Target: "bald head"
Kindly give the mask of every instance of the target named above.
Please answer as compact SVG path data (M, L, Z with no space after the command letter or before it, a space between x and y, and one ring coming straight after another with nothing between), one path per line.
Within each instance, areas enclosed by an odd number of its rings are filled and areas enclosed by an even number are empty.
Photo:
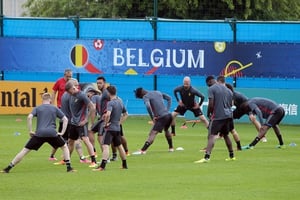
M183 80L183 85L185 89L189 89L191 85L191 81L190 77L186 76L185 76Z

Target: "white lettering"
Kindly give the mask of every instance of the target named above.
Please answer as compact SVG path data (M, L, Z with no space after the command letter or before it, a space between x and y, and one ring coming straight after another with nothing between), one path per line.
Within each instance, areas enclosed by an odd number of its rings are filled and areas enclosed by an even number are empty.
M162 56L163 56L163 52L159 49L154 49L151 53L150 58L150 62L152 66L159 67L163 66L164 62L164 60ZM160 54L160 56L156 56L155 54Z
M123 50L120 48L114 48L113 61L113 66L120 66L124 65L124 61L125 63L123 55Z
M181 49L179 50L181 54L181 62L179 63L177 63L177 56L175 48L173 51L173 65L177 68L182 68L184 66L185 62L185 50Z
M186 67L191 68L197 68L199 65L199 68L204 68L204 50L200 50L198 51L198 55L196 61L195 61L193 53L193 50L187 50L188 52L188 66Z
M143 49L139 49L138 52L139 52L138 59L138 66L141 67L148 67L149 65L149 63L147 63L143 62L143 56L144 58L143 53Z
M133 60L134 62L135 56L133 53L131 54L132 51L136 51L136 48L127 48L126 51L127 62L126 63L128 67L135 67L136 65L135 63L131 63L131 60Z

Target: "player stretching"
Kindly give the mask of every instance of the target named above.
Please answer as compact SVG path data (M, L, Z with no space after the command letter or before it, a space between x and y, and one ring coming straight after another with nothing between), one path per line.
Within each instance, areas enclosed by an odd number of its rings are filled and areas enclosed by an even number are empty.
M0 172L7 173L17 164L32 150L37 150L46 142L50 144L54 148L60 147L63 152L64 158L67 168L67 172L74 172L75 170L71 167L69 150L65 142L61 136L63 135L67 127L68 121L67 117L63 114L61 110L51 104L51 96L48 92L42 95L42 105L34 108L27 118L27 122L29 133L31 137L25 146L15 157L7 167ZM60 118L62 121L62 127L61 132L56 132L56 118ZM33 117L37 117L36 131L34 132L32 129L32 121Z
M247 102L242 105L243 108L246 112L256 114L260 122L262 125L260 129L259 130L258 134L252 142L248 145L243 147L243 149L250 149L254 147L266 134L268 130L272 127L276 135L279 142L279 144L276 148L285 148L281 133L280 134L279 124L285 115L285 113L284 109L273 101L269 99L256 97L256 98L249 99ZM266 118L265 122L262 120Z
M208 121L203 114L201 108L200 108L204 100L204 97L198 90L191 86L191 81L190 77L186 76L183 80L183 85L179 86L174 89L174 95L178 103L178 105L176 109L172 113L173 119L171 127L172 131L172 134L175 135L175 119L178 114L183 115L184 115L187 110L189 110L194 113L194 116L199 118L204 124L206 128L208 127L209 123ZM200 98L200 102L199 102L195 100L195 96L199 97ZM177 92L178 94L179 92L180 98L179 99Z
M136 98L138 98L143 99L148 112L153 122L153 126L149 134L149 136L143 147L139 150L141 151L134 152L131 154L136 155L145 154L150 145L153 143L155 138L157 134L163 130L164 130L165 134L169 147L169 152L173 152L174 151L172 139L172 136L168 129L169 129L170 126L172 121L172 116L168 111L171 105L171 98L169 95L162 93L158 91L147 91L142 88L138 88L135 90L135 94ZM167 108L164 104L164 98L168 103Z

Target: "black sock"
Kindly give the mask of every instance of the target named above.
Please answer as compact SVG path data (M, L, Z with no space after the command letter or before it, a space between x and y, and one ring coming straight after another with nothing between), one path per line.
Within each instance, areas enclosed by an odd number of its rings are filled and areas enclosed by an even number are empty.
M113 153L112 156L112 158L117 158L117 153Z
M204 158L208 160L209 158L210 160L210 154L207 152L206 151Z
M96 149L97 148L93 147L93 150L96 155Z
M146 151L151 144L151 142L150 144L147 140L141 150L144 151Z
M278 137L277 135L279 142L279 144L281 145L285 144L283 142L282 136L280 134Z
M96 159L94 155L90 156L91 158L91 162L92 162L96 163Z
M54 158L54 154L52 154L51 153L50 158Z
M241 149L241 145L240 141L237 141L236 144L237 144L237 148L240 149Z
M174 147L173 146L172 138L166 138L169 146L169 149Z
M250 144L249 146L255 146L260 140L259 136L258 138L257 136Z
M101 162L100 167L103 169L105 169L107 161L108 160L104 160L104 158Z
M66 162L67 170L72 168L71 165L70 160L64 160L65 164Z
M229 151L229 157L232 158L234 157L234 152L233 151Z
M122 166L124 169L128 169L127 165L127 161L126 160L122 160Z
M175 125L171 125L171 132L174 133L175 133Z
M4 171L9 172L14 166L11 162L5 169L4 167Z

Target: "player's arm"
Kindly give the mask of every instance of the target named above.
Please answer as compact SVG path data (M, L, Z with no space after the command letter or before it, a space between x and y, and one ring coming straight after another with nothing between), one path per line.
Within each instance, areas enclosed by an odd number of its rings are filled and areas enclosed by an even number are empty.
M214 105L213 107L214 103L214 99L213 98L209 98L207 112L207 117L210 119L212 115L214 110Z
M32 129L32 123L33 115L34 114L30 113L27 118L27 125L30 137L31 135L32 137L35 133Z
M111 112L112 111L108 110L105 115L104 117L105 127L109 126L110 122L109 124L111 113Z
M62 120L63 124L62 123L62 128L61 132L58 132L58 135L63 135L65 132L67 128L68 122L68 120L66 116L63 116Z
M259 120L260 124L263 124L263 116L261 111L258 107L257 105L253 104L249 104L250 109L255 113Z
M122 115L120 120L120 124L121 124L127 119L128 115L128 113L125 107L123 107L122 111Z
M149 115L151 119L152 121L154 117L154 115L150 104L150 100L145 96L143 97L144 103L145 105Z
M192 87L193 92L195 95L196 96L200 98L199 107L203 104L205 98L204 95L197 90L193 88Z
M182 87L178 86L180 87L176 87L173 91L175 97L177 102L181 101L180 100L177 93L180 92L180 88Z
M171 104L171 98L168 94L162 93L163 99L165 99L167 102L167 110L170 110Z

